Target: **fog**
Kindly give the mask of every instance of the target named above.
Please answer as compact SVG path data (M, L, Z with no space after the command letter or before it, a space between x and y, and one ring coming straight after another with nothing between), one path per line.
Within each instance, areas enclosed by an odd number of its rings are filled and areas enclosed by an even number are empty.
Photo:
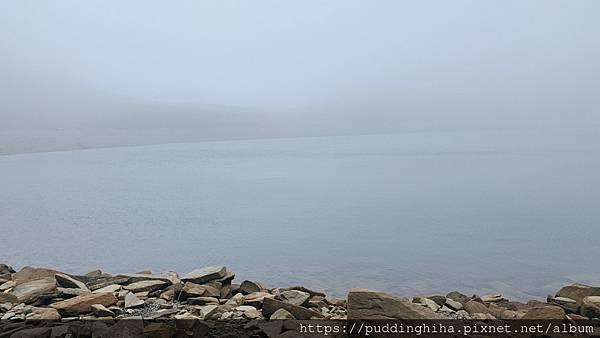
M10 0L0 2L0 154L122 145L229 139L454 130L511 129L587 129L600 127L600 38L600 2L590 1L347 1L103 1L38 1Z

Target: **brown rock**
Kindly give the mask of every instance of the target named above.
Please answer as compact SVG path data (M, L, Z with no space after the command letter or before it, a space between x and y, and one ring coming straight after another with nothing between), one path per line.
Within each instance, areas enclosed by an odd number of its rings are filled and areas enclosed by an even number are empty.
M30 321L57 321L61 319L61 317L57 310L53 308L33 308L29 314L27 316L27 320Z
M60 273L56 273L55 276L58 285L64 288L77 288L86 291L90 291L84 283L72 277L65 274Z
M451 299L464 305L467 302L471 300L469 297L457 291L454 291L447 294L446 297L447 298Z
M94 290L93 293L99 293L112 292L112 293L120 291L122 288L122 286L118 284L112 284L102 288Z
M51 329L50 327L40 327L38 328L29 328L17 331L10 336L10 338L46 338L50 337Z
M180 282L178 275L174 272L165 272L167 273L153 274L121 274L115 277L122 278L128 278L128 280L125 284L135 283L143 281L156 280L162 281L168 283L168 285L172 284L176 284ZM114 284L120 284L119 282Z
M135 282L128 285L124 286L124 289L128 290L135 293L148 291L149 292L161 289L170 284L168 282L161 280L142 280L144 281Z
M186 282L181 290L181 295L182 299L186 299L190 297L220 297L220 287L218 283L201 285L190 282Z
M57 294L57 290L56 281L54 277L48 277L44 278L36 279L33 280L25 281L22 278L20 283L12 289L12 294L16 296L19 302L26 303L32 303L36 301L41 298L51 297Z
M575 284L564 287L557 292L556 296L559 297L569 298L575 300L577 304L581 304L583 299L588 296L600 296L600 287L594 287L586 285L580 284Z
M349 319L441 319L444 318L430 309L413 303L406 299L401 299L382 292L363 289L352 289L349 293L347 298L348 316Z
M287 303L271 298L264 298L262 306L262 312L265 317L270 317L271 313L272 314L279 309L284 309L293 315L296 319L303 320L308 320L314 317L322 317L321 314L303 307Z
M16 273L12 275L12 280L18 284L21 284L30 281L43 278L52 277L54 280L54 277L58 272L54 270L42 268L37 268L26 266Z
M0 292L0 304L6 303L10 303L14 304L19 303L18 297L10 293L6 293Z
M185 275L185 276L180 279L185 282L191 282L197 284L202 284L207 282L225 277L227 272L226 267L222 266L210 266L194 270Z
M241 293L246 294L250 294L256 292L264 291L266 289L264 285L262 283L253 281L245 280L240 284L239 290Z
M472 300L471 300L462 305L464 309L464 310L468 312L469 314L480 313L487 314L491 314L491 311L483 304L479 302Z
M100 304L105 306L109 306L115 304L117 300L113 293L94 293L86 295L79 296L59 302L51 304L50 307L57 309L60 312L66 315L74 315L82 313L87 313L92 311L92 305L96 304Z
M2 292L12 288L15 286L16 286L16 282L12 281L7 281L1 284L0 287L0 292Z
M128 277L107 277L109 278L104 278L100 281L95 282L93 283L87 284L87 287L91 290L97 290L111 285L116 284L120 285L129 283L130 278Z
M526 314L521 319L538 320L545 320L543 319L551 320L555 319L556 320L560 320L567 319L565 311L561 308L557 306L553 306L547 305L549 306L541 306L532 308L528 310Z
M302 286L291 286L293 287L283 288L279 290L282 291L293 290L297 290L309 293L311 297L318 296L320 296L325 297L326 295L322 292L317 291L306 288Z
M220 301L216 298L212 297L192 297L187 299L187 303L193 305L203 305L214 304L218 305Z
M297 290L286 290L288 291L284 291L279 294L279 299L287 303L299 306L303 306L307 304L310 298L310 294L309 293Z

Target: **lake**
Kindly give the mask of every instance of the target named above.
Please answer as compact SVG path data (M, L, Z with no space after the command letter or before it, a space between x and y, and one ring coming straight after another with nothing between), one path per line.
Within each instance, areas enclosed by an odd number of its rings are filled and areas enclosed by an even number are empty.
M257 279L271 286L304 285L342 296L350 287L365 287L405 295L459 290L474 293L498 292L517 299L544 297L569 281L600 283L600 146L597 130L545 131L511 131L447 132L231 141L97 149L0 156L0 263L52 267L76 274L99 268L114 272L177 270L180 274L204 265L223 264L237 273L236 280Z

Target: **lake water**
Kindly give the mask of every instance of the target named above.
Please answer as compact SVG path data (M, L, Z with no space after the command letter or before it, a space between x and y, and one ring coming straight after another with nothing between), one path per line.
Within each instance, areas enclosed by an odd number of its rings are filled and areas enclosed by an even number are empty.
M569 281L600 283L600 143L595 130L563 132L512 131L424 133L342 137L326 137L175 144L0 156L0 261L19 267L25 265L50 266L77 274L100 267L111 272L133 272L149 268L154 271L173 269L181 273L206 265L223 264L237 272L238 278L260 279L270 286L301 284L342 296L351 286L379 289L402 295L458 290L475 293L500 292L513 298L543 297Z

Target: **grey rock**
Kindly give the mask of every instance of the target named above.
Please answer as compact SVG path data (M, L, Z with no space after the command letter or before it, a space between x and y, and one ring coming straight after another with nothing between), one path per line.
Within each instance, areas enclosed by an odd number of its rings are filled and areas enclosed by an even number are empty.
M144 301L139 299L136 295L131 292L129 292L125 295L124 302L124 306L126 309L131 308L138 307L144 305Z
M50 297L56 295L57 289L56 281L54 277L47 277L38 279L26 281L14 287L12 291L12 294L17 297L19 302L28 303L32 303L43 297Z
M281 308L277 310L271 315L269 319L272 320L295 320L296 318L288 311L282 308Z
M588 296L582 299L582 304L580 310L580 314L589 318L600 318L600 296Z
M78 288L85 291L90 291L86 285L82 282L72 277L65 274L60 273L56 273L55 276L57 284L62 287L67 288Z
M142 280L144 281L135 282L124 286L124 289L128 290L135 293L149 291L149 292L161 289L169 285L169 282L162 280Z
M98 317L115 317L115 313L101 304L93 304L91 307L93 313Z
M310 294L306 292L297 290L288 290L280 293L279 296L280 300L281 300L287 303L299 306L302 306L307 304L310 298Z
M264 285L262 283L253 281L245 280L240 284L239 291L245 294L250 294L256 292L264 291L266 289Z

